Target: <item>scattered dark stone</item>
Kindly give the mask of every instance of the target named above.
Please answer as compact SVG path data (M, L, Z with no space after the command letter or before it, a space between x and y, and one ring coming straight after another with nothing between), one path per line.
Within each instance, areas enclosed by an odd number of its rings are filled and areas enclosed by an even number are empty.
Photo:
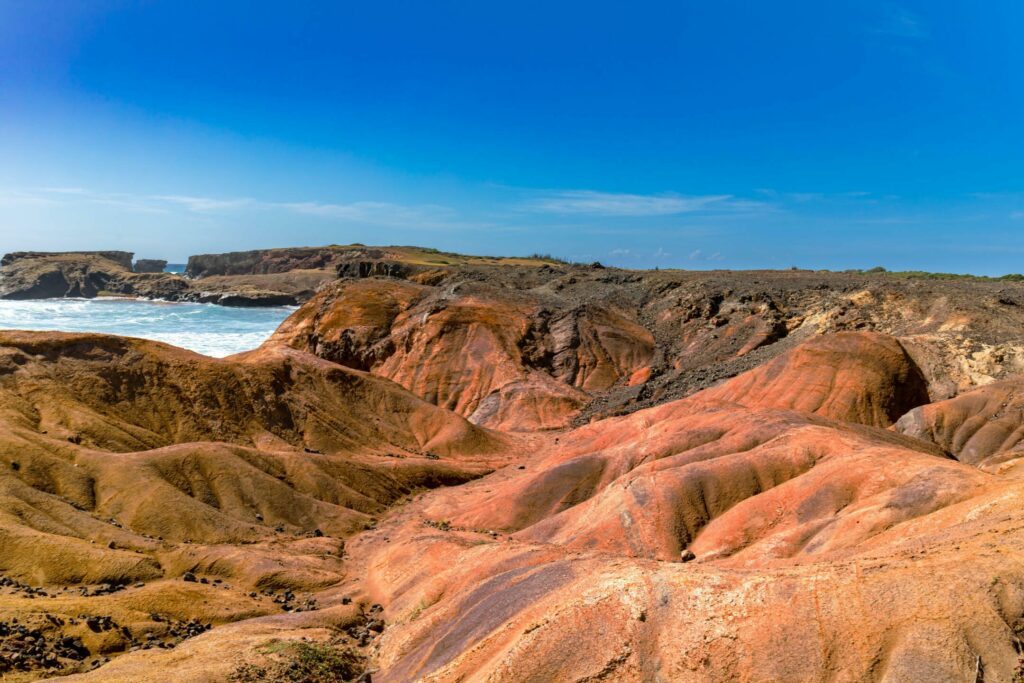
M19 471L21 467L20 463L13 460L10 464L11 469L15 471Z
M194 573L190 572L185 572L182 577L182 580L188 582L197 582L197 578Z
M453 528L448 520L441 520L437 521L433 520L424 520L424 525L432 527L441 531L451 531Z
M684 563L692 561L696 559L696 557L692 550L687 549L681 552L680 561Z
M110 616L82 615L85 624L92 632L103 632L118 629L119 627Z

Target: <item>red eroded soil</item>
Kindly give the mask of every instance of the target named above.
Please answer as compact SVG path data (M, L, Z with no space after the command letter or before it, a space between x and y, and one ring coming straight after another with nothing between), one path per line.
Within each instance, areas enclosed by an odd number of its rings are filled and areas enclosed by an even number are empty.
M423 269L397 277L345 278L324 287L256 351L219 361L153 342L98 335L0 332L0 675L15 682L61 675L83 681L373 680L378 681L1016 681L1024 672L1024 499L1021 380L1014 379L1017 313L991 317L1018 294L968 283L922 285L810 273L715 274L641 273L553 265Z

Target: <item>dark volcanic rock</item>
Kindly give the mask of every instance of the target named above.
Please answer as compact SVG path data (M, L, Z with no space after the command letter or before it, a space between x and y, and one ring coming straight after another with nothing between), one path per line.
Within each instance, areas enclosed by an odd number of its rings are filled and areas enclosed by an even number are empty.
M426 271L430 268L423 266L417 266L391 260L379 260L363 261L347 261L340 263L337 267L337 277L355 277L359 278L374 277L390 277L404 279L418 273Z
M134 271L137 273L163 273L168 263L166 260L154 259L140 259L135 262Z
M235 307L261 307L284 306L293 306L299 303L296 295L277 292L232 292L201 297L199 300L204 303L212 303L224 306Z

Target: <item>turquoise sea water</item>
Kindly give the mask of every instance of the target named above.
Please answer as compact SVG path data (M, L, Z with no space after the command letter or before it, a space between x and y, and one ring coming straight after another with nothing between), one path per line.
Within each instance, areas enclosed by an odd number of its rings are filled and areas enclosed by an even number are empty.
M214 357L221 357L255 348L261 344L294 309L284 307L262 308L234 308L206 304L158 302L126 299L53 299L29 301L0 301L0 329L95 332L138 337L161 341Z

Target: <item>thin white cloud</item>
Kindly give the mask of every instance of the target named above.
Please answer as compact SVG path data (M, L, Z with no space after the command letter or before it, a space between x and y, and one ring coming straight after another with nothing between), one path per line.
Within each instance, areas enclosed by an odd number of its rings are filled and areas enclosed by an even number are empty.
M112 207L138 213L168 213L168 209L154 205L143 200L138 200L130 198L123 198L115 196L107 197L86 197L85 201L94 204Z
M688 254L689 260L696 261L721 261L724 257L718 252L711 253L710 255L706 255L701 249L696 249Z
M786 194L786 197L791 200L798 203L803 203L821 200L825 197L822 193L812 192L793 192Z
M61 194L84 195L89 193L89 191L83 188L77 187L43 187L38 190L42 192Z
M884 6L884 14L879 23L869 29L871 33L909 39L922 39L928 36L927 29L919 16L902 7L892 4Z
M190 211L197 212L223 211L244 208L255 204L254 200L246 198L224 199L183 195L152 195L151 199L162 202L174 204L185 208Z
M417 224L425 221L436 222L451 218L454 212L446 207L434 205L411 206L386 202L360 201L348 203L293 202L267 203L268 207L296 212L301 214L348 221L376 224L393 224L398 225L412 223Z
M650 216L671 215L704 211L716 208L726 210L731 208L729 203L733 198L728 194L696 196L666 195L647 195L601 192L586 190L572 190L546 193L539 197L526 202L524 206L526 210L541 213L598 215L607 216Z
M166 208L155 205L148 198L124 193L118 193L98 192L79 187L51 187L37 188L27 191L25 195L36 197L40 203L52 203L85 202L98 205L107 206L138 213L166 213Z
M44 205L57 203L56 200L35 193L11 189L12 190L0 190L0 205L8 206L21 205Z
M499 226L484 222L467 223L459 222L455 211L447 207L436 205L406 205L388 202L366 201L339 203L313 201L287 202L262 200L246 197L226 198L179 194L155 194L149 195L100 192L82 188L60 187L43 187L29 190L0 190L0 205L27 204L87 203L112 207L134 212L166 213L176 210L211 216L223 215L241 211L282 211L332 220L392 227L435 229L499 229Z

